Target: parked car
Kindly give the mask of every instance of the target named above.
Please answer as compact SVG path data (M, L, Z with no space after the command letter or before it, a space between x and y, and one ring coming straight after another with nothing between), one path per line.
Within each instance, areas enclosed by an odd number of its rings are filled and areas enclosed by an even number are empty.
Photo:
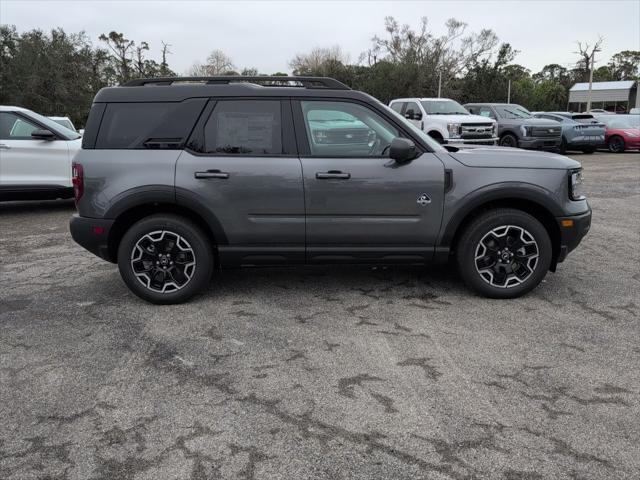
M597 119L606 125L605 142L608 149L614 153L621 153L628 150L640 150L640 116L628 114L620 114L618 115L605 115L597 116Z
M640 114L640 108L634 107L629 110L629 114Z
M478 293L495 298L512 298L530 291L577 246L590 227L591 210L581 191L581 163L557 154L495 148L459 149L442 145L373 97L350 89L334 79L313 77L233 77L140 79L98 91L89 115L85 134L73 168L77 212L69 225L74 240L91 252L118 265L123 280L137 296L154 303L180 303L208 286L214 268L337 263L428 264L454 258L465 282ZM343 137L345 124L369 128L367 147L317 141L317 123L323 123L323 138ZM299 85L278 87L258 84L275 80Z
M48 118L52 120L62 126L77 133L79 133L78 132L70 118L65 116L49 116Z
M7 106L0 106L0 199L6 200L25 199L71 198L73 194L71 175L72 159L81 146L78 134L62 126L50 119L24 108Z
M454 100L443 98L404 98L392 100L389 105L391 108L423 131L442 144L474 144L495 145L497 141L497 124L494 120L470 114L467 110Z
M605 142L605 125L599 122L590 114L578 114L567 112L533 112L533 117L549 120L553 120L561 123L562 129L562 138L559 152L565 154L567 150L576 150L591 154L599 147L604 146Z
M532 149L557 150L561 145L561 136L562 128L558 121L534 118L528 110L521 106L516 104L483 103L465 104L465 108L475 114L496 120L498 125L499 146L516 147Z

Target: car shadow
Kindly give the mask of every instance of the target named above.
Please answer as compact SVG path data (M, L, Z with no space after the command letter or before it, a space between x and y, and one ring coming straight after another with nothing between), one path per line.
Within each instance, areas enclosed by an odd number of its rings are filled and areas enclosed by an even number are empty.
M67 210L70 211L75 210L74 199L65 199L63 200L46 200L24 201L0 201L0 214L5 213L25 213L29 212L40 213L63 211Z

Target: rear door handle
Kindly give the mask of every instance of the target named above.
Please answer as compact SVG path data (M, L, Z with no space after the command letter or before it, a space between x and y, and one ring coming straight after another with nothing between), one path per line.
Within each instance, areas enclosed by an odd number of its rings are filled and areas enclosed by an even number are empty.
M228 179L230 174L226 172L222 172L219 170L208 170L203 172L195 172L194 176L197 179Z
M2 149L7 150L11 148L9 145L4 144L0 144L0 149Z
M351 176L350 173L344 173L340 171L335 170L331 170L327 172L317 172L316 174L316 178L319 179L350 179Z

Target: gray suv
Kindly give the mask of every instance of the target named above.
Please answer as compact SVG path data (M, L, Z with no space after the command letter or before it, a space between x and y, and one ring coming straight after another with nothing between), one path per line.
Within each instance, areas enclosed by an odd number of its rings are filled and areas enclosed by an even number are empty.
M433 264L454 258L465 282L478 293L495 298L512 298L530 291L576 247L590 227L591 210L580 190L581 164L561 155L518 150L445 148L379 101L327 77L233 77L139 79L99 91L90 112L81 149L74 160L73 179L78 213L70 220L73 239L92 253L117 264L124 281L137 296L154 303L180 303L208 286L214 269L235 267L342 263L373 264Z
M464 104L467 110L474 114L494 119L498 122L498 129L499 145L507 147L517 147L531 149L556 150L561 147L562 139L562 127L558 121L546 119L535 118L530 112L520 105L514 104L486 103Z

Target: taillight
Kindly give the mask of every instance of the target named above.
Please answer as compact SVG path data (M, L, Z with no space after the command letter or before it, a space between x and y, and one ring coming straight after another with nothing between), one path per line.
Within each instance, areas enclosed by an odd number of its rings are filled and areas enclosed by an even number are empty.
M75 162L72 166L72 181L74 192L74 196L76 204L80 200L83 195L84 191L84 181L83 166Z

